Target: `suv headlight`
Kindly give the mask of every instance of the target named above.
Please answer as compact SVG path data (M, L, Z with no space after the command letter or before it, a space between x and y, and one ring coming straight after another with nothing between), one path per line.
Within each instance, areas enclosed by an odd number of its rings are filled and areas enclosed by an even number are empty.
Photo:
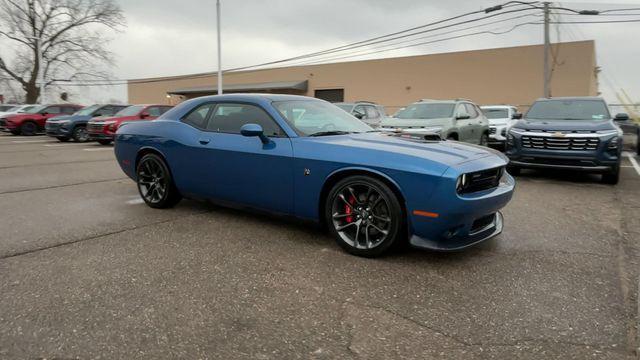
M620 139L617 135L610 140L609 141L608 145L608 149L613 150L618 149Z

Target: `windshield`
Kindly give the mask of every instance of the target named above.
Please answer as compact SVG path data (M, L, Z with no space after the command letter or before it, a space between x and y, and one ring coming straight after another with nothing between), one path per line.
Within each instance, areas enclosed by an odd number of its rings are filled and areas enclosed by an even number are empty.
M25 107L24 107L18 110L19 113L24 113L38 106L27 106Z
M74 113L73 115L83 115L81 116L87 115L91 115L93 112L101 107L101 105L91 105L93 106L86 107Z
M506 109L487 109L483 108L482 111L485 116L489 119L505 119L509 118L509 111Z
M603 101L599 100L547 100L534 103L528 112L525 118L547 120L599 120L610 119L610 115L606 105Z
M300 133L307 136L314 135L318 136L323 133L329 135L343 133L358 133L372 131L373 129L356 118L333 105L322 101L310 100L297 100L293 101L273 102L273 104L276 108L288 122L292 126Z
M145 108L141 105L136 105L134 106L130 106L123 109L116 113L114 116L120 117L125 116L131 116L136 115Z
M7 112L12 111L16 108L15 106L7 105L0 105L0 112Z
M24 109L21 111L20 112L26 113L33 114L37 113L43 110L47 107L47 105L44 105L40 106L35 106L30 108Z
M452 117L455 105L455 104L422 103L420 104L413 104L408 106L394 115L395 118L404 119L432 119Z

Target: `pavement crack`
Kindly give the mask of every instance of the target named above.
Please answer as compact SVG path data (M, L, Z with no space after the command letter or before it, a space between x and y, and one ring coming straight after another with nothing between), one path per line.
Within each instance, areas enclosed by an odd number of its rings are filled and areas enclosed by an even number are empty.
M212 211L206 209L205 211L201 211L191 214L185 216L158 221L141 225L136 225L114 231L94 235L82 238L59 243L39 248L22 251L0 256L0 260L4 260L38 252L40 251L47 250L83 242L97 239L113 235L135 230L172 222L187 218L189 217L201 215Z
M0 195L19 193L33 191L53 189L68 187L81 185L88 184L93 184L109 182L129 179L126 177L121 177L119 178L101 180L82 182L67 184L61 185L57 185L41 187L25 189L15 190L0 192Z

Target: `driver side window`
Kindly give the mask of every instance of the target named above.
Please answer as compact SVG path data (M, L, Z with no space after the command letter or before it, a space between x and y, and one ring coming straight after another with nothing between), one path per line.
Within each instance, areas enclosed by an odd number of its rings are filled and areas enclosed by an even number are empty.
M455 114L456 117L464 116L469 115L464 104L459 104L457 107Z
M270 116L262 109L254 105L244 104L223 103L217 105L215 110L208 123L206 129L210 131L235 134L240 134L240 128L246 124L257 124L261 126L266 136L278 137L283 136L283 132Z
M184 117L183 116L182 122L190 125L199 129L206 129L206 124L207 116L211 110L215 107L215 103L209 103L201 105L193 110Z

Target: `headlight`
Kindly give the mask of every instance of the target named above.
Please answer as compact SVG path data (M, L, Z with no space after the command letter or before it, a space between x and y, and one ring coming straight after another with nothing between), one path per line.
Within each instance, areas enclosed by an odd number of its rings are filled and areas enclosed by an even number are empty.
M426 131L435 133L439 133L442 132L443 128L441 127L430 127L432 128L427 128L421 129L419 130Z
M613 150L618 148L619 144L619 139L621 139L617 136L615 136L609 141L608 148L609 149Z
M459 176L456 183L456 191L459 193L465 188L467 184L468 178L467 174L463 174Z
M509 131L510 135L511 133L516 134L522 134L526 132L526 130L517 128L511 128Z

